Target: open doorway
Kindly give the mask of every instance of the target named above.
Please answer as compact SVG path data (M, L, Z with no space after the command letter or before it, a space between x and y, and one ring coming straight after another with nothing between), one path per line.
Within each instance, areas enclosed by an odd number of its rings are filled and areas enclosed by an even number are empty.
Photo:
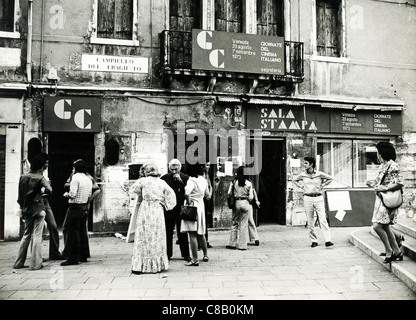
M260 174L252 178L261 204L259 209L254 213L255 220L258 225L273 223L284 225L286 224L286 178L285 143L283 139L266 139L262 138L262 148L261 159L257 159L262 162L262 166Z
M50 159L48 172L53 190L53 194L51 198L51 205L58 227L62 227L68 205L68 200L63 197L64 191L64 185L72 171L74 161L81 158L85 159L88 165L88 172L94 177L95 150L94 141L94 133L52 132L51 132L48 136L48 151ZM91 206L88 221L88 227L91 232L92 226L92 208Z

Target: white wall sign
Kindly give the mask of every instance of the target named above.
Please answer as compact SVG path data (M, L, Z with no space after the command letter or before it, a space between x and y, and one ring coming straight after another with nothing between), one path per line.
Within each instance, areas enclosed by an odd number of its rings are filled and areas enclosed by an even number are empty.
M21 49L17 48L10 48L0 47L0 66L11 67L19 67L21 64Z
M149 59L144 57L122 56L96 55L82 54L82 63L81 68L86 71L109 72L137 73L148 73L148 67Z

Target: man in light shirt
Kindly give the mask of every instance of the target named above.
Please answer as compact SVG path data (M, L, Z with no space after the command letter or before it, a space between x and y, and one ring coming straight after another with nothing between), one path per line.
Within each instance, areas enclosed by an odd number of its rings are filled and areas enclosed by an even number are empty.
M293 178L293 183L298 187L302 189L304 193L304 206L307 218L309 233L309 237L311 241L311 248L316 247L318 244L314 224L314 210L316 212L318 219L325 241L325 246L328 247L334 245L331 241L331 236L328 222L327 221L324 201L323 192L323 187L331 183L333 179L331 176L323 172L316 170L316 160L311 157L304 157L304 163L305 171Z
M63 253L68 259L60 264L63 266L72 265L76 265L79 261L86 262L87 257L82 256L89 244L84 242L88 240L88 236L83 233L87 232L85 227L88 215L89 202L92 192L93 182L87 174L87 163L82 159L74 161L73 168L73 174L70 183L69 192L65 192L63 196L68 198L68 208L63 225L64 238L66 239L65 248Z

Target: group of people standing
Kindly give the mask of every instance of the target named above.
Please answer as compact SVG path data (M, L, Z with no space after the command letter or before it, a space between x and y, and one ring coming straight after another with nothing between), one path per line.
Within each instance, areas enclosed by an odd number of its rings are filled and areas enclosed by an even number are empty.
M213 210L207 206L212 196L212 186L206 171L199 163L187 166L187 174L181 172L181 162L173 158L169 163L169 173L161 176L157 165L152 162L144 164L141 169L141 177L130 187L130 192L137 194L137 202L134 212L134 243L131 267L132 273L156 273L169 269L169 261L173 255L173 241L175 227L181 254L186 266L199 266L198 250L202 250L204 263L209 261L208 248L207 210ZM87 220L90 203L98 194L100 190L94 180L87 172L87 164L82 158L73 163L73 172L68 180L68 190L63 196L68 198L68 208L63 225L65 247L61 255L59 251L59 237L54 216L47 199L53 191L48 180L44 175L49 160L46 154L39 154L31 160L30 171L20 176L18 198L24 224L24 231L14 268L23 268L30 242L32 242L32 254L29 270L36 270L42 268L41 242L45 218L50 232L50 248L49 255L51 260L65 260L61 266L72 265L87 261L90 256L87 229ZM257 230L253 217L253 202L260 206L253 184L244 173L244 165L237 169L236 177L229 186L228 195L234 194L236 204L233 208L229 242L226 249L246 250L249 240L259 245ZM304 171L293 178L293 183L304 191L303 197L312 248L318 246L315 230L315 212L324 237L326 247L333 246L324 204L323 187L331 183L333 179L329 174L316 170L316 160L311 157L304 157ZM403 254L400 249L402 239L396 235L390 227L397 219L397 209L391 210L383 206L382 200L376 196L372 221L374 229L379 236L385 248L385 263L403 259ZM394 146L388 142L381 142L376 145L378 159L381 164L377 178L373 181L366 182L376 193L403 188L399 167L395 161L396 155ZM180 216L181 206L186 203L197 207L197 221L182 220Z
M35 270L41 269L43 260L41 247L43 236L44 222L46 221L50 235L49 260L66 260L61 263L62 266L75 265L80 262L86 262L90 255L87 227L87 220L90 203L99 193L100 189L93 179L87 172L87 163L82 159L76 160L73 164L73 171L67 182L67 191L62 196L68 198L68 207L63 225L64 249L60 254L59 249L59 235L55 218L49 203L49 199L53 191L47 175L47 171L49 164L49 157L45 152L37 155L30 160L30 170L19 178L18 197L17 201L20 207L21 217L24 223L24 230L15 262L13 268L18 269L23 268L27 255L29 244L32 243L32 251L29 269Z
M207 230L207 221L205 213L205 201L212 197L212 189L208 181L203 175L203 168L200 164L188 165L187 174L181 172L181 164L179 160L173 158L169 163L169 172L161 177L157 165L151 162L143 165L141 169L142 176L133 184L129 191L137 194L137 203L133 214L138 215L132 220L136 220L132 261L132 273L154 273L167 270L169 266L168 261L173 257L173 242L175 226L177 234L179 247L186 266L199 266L198 248L202 249L203 255L202 261L209 261L206 238ZM180 216L181 206L186 203L197 207L197 221L183 221Z

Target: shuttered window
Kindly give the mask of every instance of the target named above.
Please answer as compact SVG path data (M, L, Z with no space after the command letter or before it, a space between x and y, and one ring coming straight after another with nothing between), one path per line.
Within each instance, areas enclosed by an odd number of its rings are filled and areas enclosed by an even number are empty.
M321 56L340 57L341 49L341 32L342 28L341 23L341 0L316 0L316 15L317 37L317 54Z
M0 31L9 32L14 32L14 25L15 11L14 13L15 7L15 1L13 0L0 0Z
M201 27L201 20L200 22L201 12L200 1L190 0L170 0L170 30L175 31L180 31L191 32L193 28L200 29Z
M215 31L234 32L241 33L243 29L243 14L242 10L243 8L241 0L215 0Z
M257 35L278 36L284 36L284 29L283 25L284 20L283 9L283 0L257 0Z
M104 38L128 40L132 40L133 14L133 0L98 0L98 7L97 30L97 38Z

